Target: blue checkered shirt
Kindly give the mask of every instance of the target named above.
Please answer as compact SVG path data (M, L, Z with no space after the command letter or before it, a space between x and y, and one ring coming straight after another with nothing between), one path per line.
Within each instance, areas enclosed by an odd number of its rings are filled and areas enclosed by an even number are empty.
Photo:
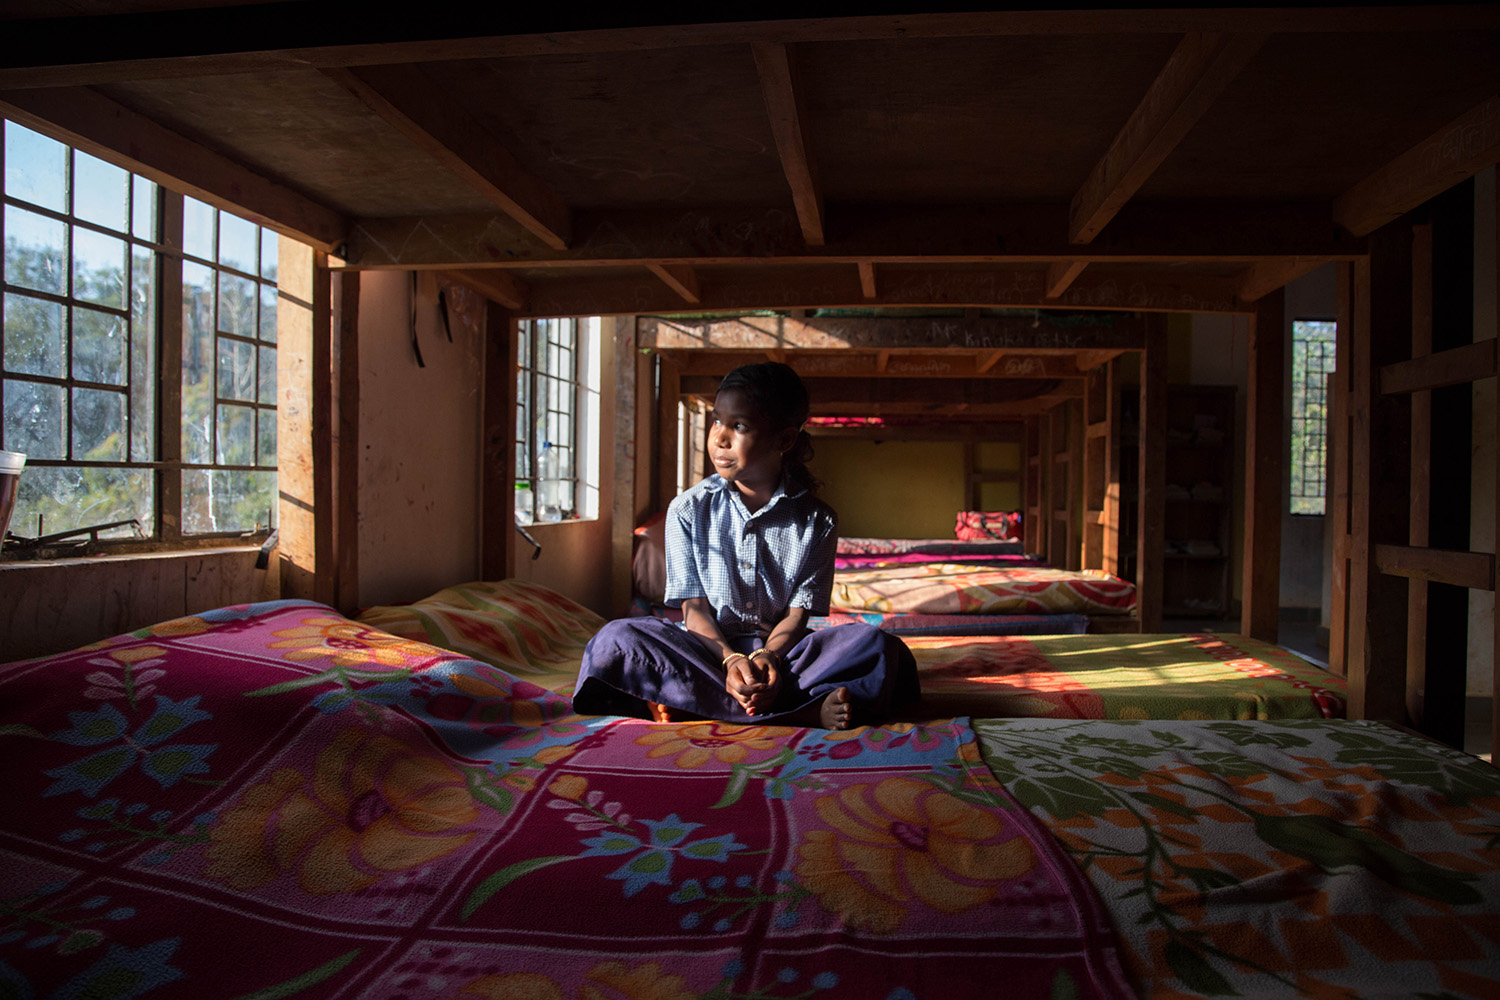
M767 634L791 607L805 607L814 615L827 614L832 590L837 539L837 516L833 509L803 489L788 495L785 480L765 506L751 514L734 488L715 473L672 500L665 523L666 603L674 607L693 597L707 597L724 637Z

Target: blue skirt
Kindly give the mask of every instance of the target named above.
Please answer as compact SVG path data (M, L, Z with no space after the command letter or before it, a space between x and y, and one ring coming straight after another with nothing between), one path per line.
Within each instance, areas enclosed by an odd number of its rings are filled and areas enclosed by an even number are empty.
M573 699L574 709L580 714L617 715L651 718L650 702L706 718L753 725L773 724L842 687L849 689L857 725L888 720L901 707L917 700L920 695L914 658L898 637L864 624L849 624L810 632L790 650L772 712L751 717L725 689L725 671L718 659L692 633L664 619L643 616L610 621L587 643ZM756 636L729 640L735 651L749 653L762 644Z

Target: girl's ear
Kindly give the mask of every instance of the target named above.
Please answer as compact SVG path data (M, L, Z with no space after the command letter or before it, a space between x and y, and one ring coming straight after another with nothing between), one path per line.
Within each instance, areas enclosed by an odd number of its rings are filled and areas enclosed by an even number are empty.
M781 431L778 436L778 451L783 454L790 450L795 444L802 428L795 426L789 426Z

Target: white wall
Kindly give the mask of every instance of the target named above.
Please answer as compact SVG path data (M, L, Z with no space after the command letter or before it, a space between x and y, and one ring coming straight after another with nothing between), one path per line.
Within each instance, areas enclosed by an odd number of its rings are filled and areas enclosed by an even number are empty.
M359 326L359 600L360 606L417 600L449 585L479 578L479 489L481 408L483 365L481 309L478 300L454 294L452 344L447 339L436 304L436 285L425 280L419 284L416 327L425 367L418 367L410 335L411 289L409 272L364 271L360 276Z

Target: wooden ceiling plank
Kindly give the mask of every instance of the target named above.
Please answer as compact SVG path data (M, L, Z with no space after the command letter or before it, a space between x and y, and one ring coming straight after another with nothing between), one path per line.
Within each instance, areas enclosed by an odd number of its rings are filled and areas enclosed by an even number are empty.
M572 234L571 211L547 184L520 164L516 157L418 66L390 66L353 69L325 69L324 73L359 98L366 105L553 250L566 250Z
M1073 200L1069 221L1069 240L1081 244L1090 242L1147 180L1263 44L1268 35L1261 33L1187 32Z
M350 223L342 214L190 140L92 90L81 88L66 90L33 90L0 93L0 115L181 192L329 253L338 252L345 243Z
M1053 299L1060 297L1088 265L1087 261L1055 261L1048 265L1046 280L1046 298Z
M1364 236L1413 209L1438 194L1500 160L1500 96L1492 96L1350 188L1333 202L1333 220L1355 236Z
M868 261L859 261L858 267L862 292L865 298L874 300L877 296L877 284L875 266L874 262Z
M818 181L816 163L811 153L806 117L798 90L791 53L787 45L779 43L755 43L752 48L770 123L805 242L810 246L822 246L825 240L822 193Z
M652 262L647 264L648 269L689 304L697 305L702 301L697 274L692 267L683 265L666 265Z
M523 282L508 272L495 269L466 269L444 272L454 280L509 309L518 312L525 312L529 302L529 291Z
M257 4L207 5L196 9L154 10L144 17L130 13L7 20L7 65L0 69L0 89L88 85L122 81L457 60L580 55L713 45L989 36L1110 34L1124 36L1193 32L1339 32L1480 31L1500 28L1495 5L1476 4L1322 7L1099 9L912 13L695 24L647 24L602 28L581 27L575 11L557 12L538 7L506 9L501 33L488 33L470 8L451 18L424 9L422 18L368 18L360 24L360 42L349 42L346 24L327 18L316 2L281 3L273 20ZM122 53L147 53L151 56L122 57Z
M1323 257L1330 260L1353 260L1366 253L1365 240L1351 238L1329 222L1325 207L1305 204L1242 204L1206 201L1172 205L1128 205L1110 224L1110 239L1087 247L1070 244L1057 219L1069 209L1061 202L956 211L915 205L874 206L837 215L837 237L816 248L805 245L798 222L785 209L724 206L677 210L577 210L572 213L574 238L570 249L558 250L538 244L506 217L490 213L356 219L351 227L347 260L353 267L418 269L472 266L531 267L590 267L622 263L712 264L742 262L817 260L832 264L877 264L877 299L890 278L884 265L933 261L985 263L1164 263L1191 261L1249 264L1277 257Z
M929 267L902 271L898 277L882 281L882 292L875 305L887 307L979 308L1186 313L1246 313L1249 308L1235 297L1237 282L1233 277L1196 275L1179 270L1129 276L1129 280L1090 268L1059 300L1045 298L1044 273L1035 269L1002 268L961 271ZM863 298L854 275L815 266L804 269L779 267L741 273L703 288L699 312L871 307L872 303ZM682 311L682 300L656 278L643 273L637 278L614 274L599 278L584 270L575 277L532 281L530 316L669 314ZM949 346L984 349L1005 345L964 341L961 334ZM963 329L956 318L939 322L958 331Z
M1310 273L1329 262L1324 258L1284 258L1255 264L1246 270L1242 276L1236 295L1240 301L1249 304L1269 293L1283 287L1291 281Z

